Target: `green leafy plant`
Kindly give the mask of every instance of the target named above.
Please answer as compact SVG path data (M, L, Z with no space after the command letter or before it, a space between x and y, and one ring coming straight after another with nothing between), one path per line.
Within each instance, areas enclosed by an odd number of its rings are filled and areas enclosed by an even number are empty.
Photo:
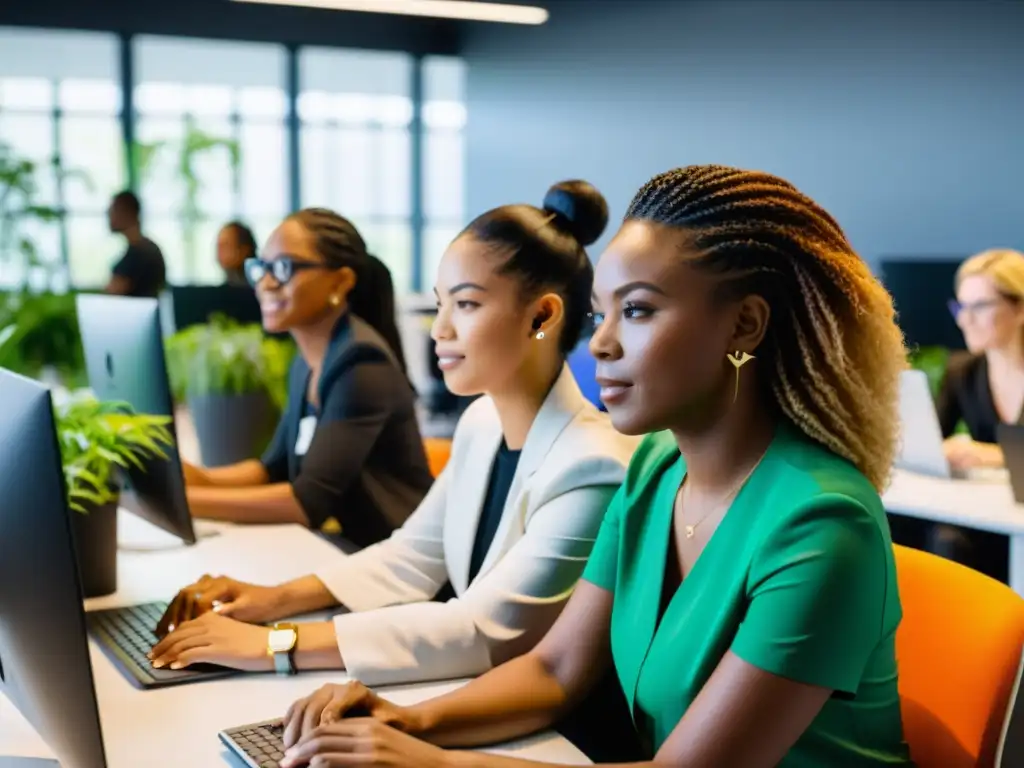
M0 260L24 277L32 267L43 265L35 242L26 229L33 223L54 223L60 220L61 212L55 208L39 204L36 199L38 188L36 180L37 165L34 161L16 156L12 147L5 143L0 143Z
M946 371L950 354L950 350L944 347L936 346L928 346L926 347L919 347L911 351L908 356L908 362L912 368L924 371L929 381L933 396L937 395Z
M169 426L171 418L164 416L134 414L127 404L103 402L87 396L76 396L55 407L55 417L69 504L72 509L81 513L117 500L120 494L117 473L132 466L144 469L143 460L154 458L168 459L165 449L175 443Z
M39 203L37 178L39 163L17 155L9 144L0 141L0 265L5 264L25 282L33 270L41 270L48 286L55 273L65 268L56 254L40 254L37 244L31 234L32 226L47 225L59 226L63 224L64 210ZM73 178L90 190L94 189L90 175L79 169L68 169L63 166L58 155L51 162L53 172L61 185Z
M62 226L64 215L63 210L38 203L37 175L40 169L36 162L17 156L10 146L0 142L0 271L17 278L18 282L10 289L0 294L0 366L37 379L46 368L54 369L66 386L75 387L84 382L84 367L73 294L51 292L55 279L65 268L57 254L40 254L33 232L41 226ZM87 188L93 188L89 176L82 171L65 169L55 156L52 169L61 184L72 178L80 180Z
M0 292L0 366L34 378L38 378L46 368L53 369L67 388L75 389L85 384L85 368L74 294L36 293L25 291Z
M287 397L287 376L295 351L292 342L265 336L260 325L242 325L221 315L213 315L209 324L192 326L173 335L166 342L169 375L175 396L179 401L187 400L189 396L222 395L241 395L266 392L279 410L283 410Z
M212 152L226 152L233 174L237 177L241 164L241 148L237 140L208 133L200 129L192 116L185 116L184 135L180 142L159 141L151 142L134 142L129 153L131 162L140 182L151 177L156 159L168 151L172 153L176 175L185 188L182 202L182 221L185 256L188 263L193 264L198 255L197 233L199 226L208 218L201 209L199 202L201 183L196 167L197 161L202 157Z

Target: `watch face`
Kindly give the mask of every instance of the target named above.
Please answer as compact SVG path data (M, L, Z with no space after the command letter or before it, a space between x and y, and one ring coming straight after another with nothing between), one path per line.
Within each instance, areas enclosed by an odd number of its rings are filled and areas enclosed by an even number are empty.
M272 653L278 653L290 651L294 645L296 638L296 632L291 629L285 629L281 630L271 630L268 641L268 647Z

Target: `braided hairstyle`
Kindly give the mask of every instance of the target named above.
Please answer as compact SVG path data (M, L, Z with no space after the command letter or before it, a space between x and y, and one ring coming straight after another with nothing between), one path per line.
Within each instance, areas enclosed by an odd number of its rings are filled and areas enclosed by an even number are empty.
M853 463L879 491L886 483L899 439L897 408L900 372L907 366L903 337L895 322L892 299L854 250L835 219L791 184L770 174L716 165L700 165L675 169L652 178L635 196L625 217L683 229L695 254L688 264L719 278L714 297L726 301L753 294L761 295L770 306L770 327L755 354L763 367L762 385L783 413L807 435Z
M288 218L299 222L314 239L317 252L328 266L334 269L350 267L356 275L356 283L346 299L350 310L376 330L386 342L395 356L403 372L407 373L405 360L396 319L396 305L393 282L390 271L382 261L368 252L365 241L351 222L333 211L322 208L306 208L293 214Z

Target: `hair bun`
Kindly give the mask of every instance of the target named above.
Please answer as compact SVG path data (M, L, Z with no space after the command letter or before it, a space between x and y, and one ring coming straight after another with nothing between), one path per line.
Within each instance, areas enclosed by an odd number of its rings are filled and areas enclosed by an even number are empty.
M545 211L555 214L563 229L570 234L583 246L587 246L595 242L606 229L609 219L608 205L604 197L591 183L580 180L571 180L557 183L550 188L545 196L542 207Z

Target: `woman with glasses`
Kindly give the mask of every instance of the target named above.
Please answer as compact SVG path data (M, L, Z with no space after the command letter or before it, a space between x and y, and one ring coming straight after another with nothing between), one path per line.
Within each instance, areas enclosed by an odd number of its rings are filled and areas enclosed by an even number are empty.
M1003 467L1004 459L996 438L999 423L1021 423L1024 407L1024 254L1008 249L991 249L971 257L959 267L955 280L956 299L949 306L963 335L968 350L951 355L936 403L944 440L944 450L952 469L960 471ZM912 545L923 533L926 549L971 567L1004 582L1008 580L1008 540L1000 535L943 524L935 525L901 520L894 529L894 538Z
M938 411L945 441L946 454L952 467L963 470L979 467L999 467L1003 465L1003 455L997 443L996 428L999 423L1019 423L1024 405L1024 254L1008 249L993 249L973 256L961 265L955 279L956 300L950 302L950 308L963 334L968 351L951 356L938 400ZM954 435L961 420L966 428L967 436Z
M339 534L359 549L387 538L421 502L433 482L415 415L413 390L407 378L396 321L393 287L388 269L370 253L354 225L334 212L307 208L287 218L270 236L262 256L246 259L245 271L259 298L264 328L271 333L290 332L299 349L289 377L289 400L272 442L261 459L218 468L185 467L189 504L194 516L243 523L297 523Z

